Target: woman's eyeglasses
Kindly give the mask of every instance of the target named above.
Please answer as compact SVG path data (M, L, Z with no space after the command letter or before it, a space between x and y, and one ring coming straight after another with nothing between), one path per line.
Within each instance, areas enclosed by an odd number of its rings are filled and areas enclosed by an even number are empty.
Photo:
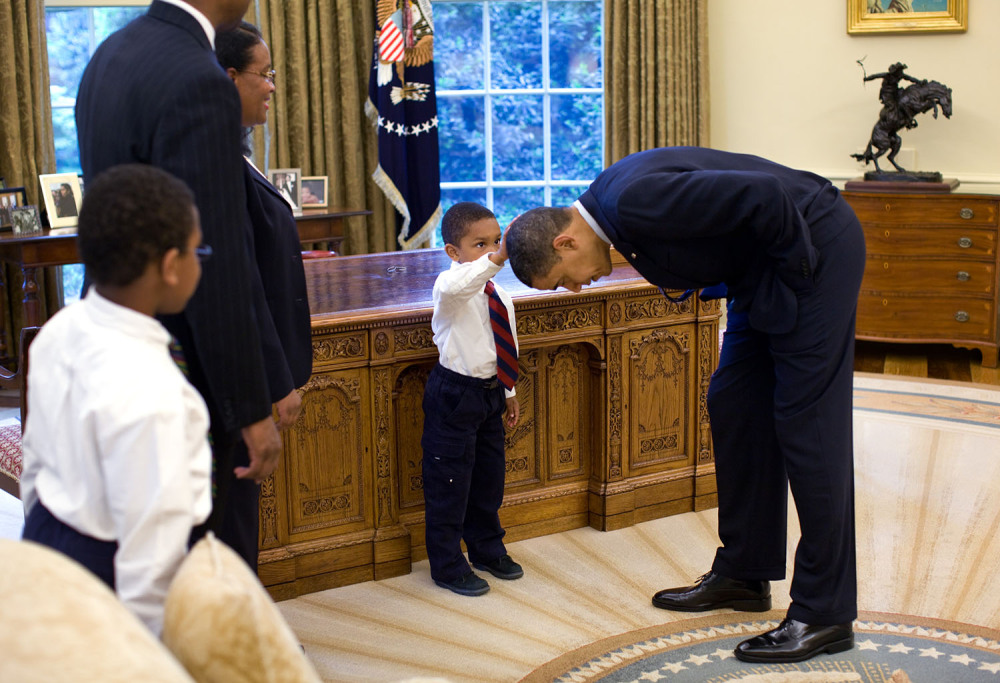
M247 73L254 74L260 76L269 82L273 85L275 84L276 71L273 69L263 72L254 71L248 70L241 70L240 73Z

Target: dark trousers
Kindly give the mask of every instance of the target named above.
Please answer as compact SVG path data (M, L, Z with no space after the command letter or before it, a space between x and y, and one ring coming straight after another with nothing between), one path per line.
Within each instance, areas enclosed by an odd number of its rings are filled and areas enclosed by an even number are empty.
M64 554L87 568L106 584L111 590L115 591L115 578L114 559L118 549L117 542L100 540L81 533L58 519L39 501L30 509L21 538L47 546Z
M462 553L460 542L465 541L472 562L492 561L507 553L502 540L505 533L500 523L498 512L503 498L506 467L502 418L506 403L504 390L495 379L486 380L464 376L436 364L428 377L423 400L424 416L422 473L425 508L426 544L432 578L441 581L452 581L468 573L471 568Z
M221 475L229 478L228 495L227 503L222 511L221 525L218 534L218 538L235 550L247 563L253 571L257 572L259 541L259 502L260 486L252 479L237 479L230 468L230 472ZM249 466L249 456L245 443L240 439L235 448L234 466Z
M852 213L846 228L827 244L817 246L820 252L814 287L799 293L797 326L786 334L766 334L751 328L746 313L730 315L718 366L709 386L708 403L715 452L719 505L719 533L723 546L717 551L713 569L723 575L740 579L779 580L785 577L787 494L790 485L799 518L802 536L796 551L788 617L811 624L840 624L857 618L852 419L854 333L857 298L865 261L863 233Z

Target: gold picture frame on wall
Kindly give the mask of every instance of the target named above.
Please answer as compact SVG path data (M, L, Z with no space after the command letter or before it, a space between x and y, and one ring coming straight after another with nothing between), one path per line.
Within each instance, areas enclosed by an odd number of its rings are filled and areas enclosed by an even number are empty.
M854 35L966 32L968 27L968 0L931 0L922 6L933 5L933 9L921 9L917 11L884 11L898 8L920 7L920 0L847 0L847 33ZM873 3L884 9L880 12L872 12L868 10Z

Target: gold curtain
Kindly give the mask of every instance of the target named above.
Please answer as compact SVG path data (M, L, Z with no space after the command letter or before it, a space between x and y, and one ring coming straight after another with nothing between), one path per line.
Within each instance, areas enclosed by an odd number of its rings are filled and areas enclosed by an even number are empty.
M254 139L255 159L260 168L300 168L304 175L329 176L328 200L331 206L370 209L373 215L348 219L345 224L344 253L366 253L397 250L395 210L370 178L377 165L377 135L364 111L375 30L374 3L366 0L256 0L250 11L268 43L277 75L275 96L266 131L259 131Z
M678 145L708 145L709 98L708 80L707 0L606 0L605 9L606 50L605 81L606 121L606 145L605 162L609 165L631 153L655 147Z
M44 8L43 0L6 0L0 3L0 88L0 173L8 187L25 187L29 204L42 207L38 175L55 172L55 153L52 130ZM15 358L19 330L23 325L21 279L20 270L5 265L3 269L2 310L6 341L0 339L0 357ZM40 277L38 296L42 305L42 318L57 307L57 289L53 269L46 268L44 277Z

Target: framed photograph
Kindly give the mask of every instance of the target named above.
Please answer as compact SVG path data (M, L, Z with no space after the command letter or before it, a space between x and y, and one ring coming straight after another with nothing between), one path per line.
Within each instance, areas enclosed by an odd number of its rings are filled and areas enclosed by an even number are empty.
M28 234L40 232L42 230L42 226L36 205L26 205L17 207L11 210L12 218L12 227L14 234Z
M283 169L268 169L267 178L291 206L295 214L300 214L302 206L301 193L301 169L297 168L287 168Z
M80 184L79 177L76 173L62 173L39 175L43 199L50 227L55 228L76 226L82 199L82 188Z
M932 33L965 32L968 27L968 0L847 0L847 33L854 35L864 35L906 33Z
M26 204L26 197L25 188L21 187L13 187L0 189L0 230L8 230L12 229L12 209Z
M328 206L327 194L328 190L328 176L306 176L302 178L301 200L303 208L324 208Z

